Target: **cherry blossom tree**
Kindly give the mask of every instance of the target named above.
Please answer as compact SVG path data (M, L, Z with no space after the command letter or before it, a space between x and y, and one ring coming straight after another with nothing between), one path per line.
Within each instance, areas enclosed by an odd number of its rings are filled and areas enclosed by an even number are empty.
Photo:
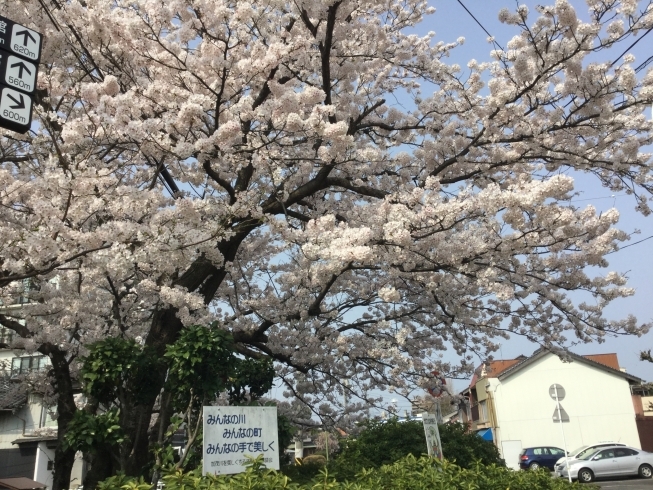
M648 214L647 197L653 188L650 156L641 149L651 143L651 125L643 113L653 100L653 73L635 74L632 55L618 56L633 37L653 28L653 10L648 2L588 0L582 16L565 0L531 13L524 7L498 14L516 33L505 48L491 51L488 62L470 61L466 68L445 62L462 39L448 44L412 29L433 11L424 0L319 0L238 2L230 0L69 0L16 0L0 7L0 13L45 34L33 127L25 136L3 130L0 141L0 297L5 305L31 280L30 303L22 308L1 310L0 324L19 334L13 346L50 355L57 396L60 440L75 410L72 386L86 344L112 336L139 338L161 356L185 326L214 323L231 334L242 356L272 359L288 392L329 424L374 402L368 394L380 386L407 392L429 379L433 370L454 377L497 348L494 339L518 334L550 349L600 339L607 333L642 334L648 327L629 317L613 322L601 314L608 302L633 293L622 273L588 273L588 267L608 267L606 256L629 236L615 227L619 213L572 205L574 171L592 174L610 190L631 193L641 213ZM127 473L141 473L148 459L148 422L127 434L133 450ZM65 488L73 454L57 448L54 490ZM141 420L151 420L157 397L153 395L139 407ZM461 362L443 363L438 354L455 351ZM342 411L342 390L350 401Z

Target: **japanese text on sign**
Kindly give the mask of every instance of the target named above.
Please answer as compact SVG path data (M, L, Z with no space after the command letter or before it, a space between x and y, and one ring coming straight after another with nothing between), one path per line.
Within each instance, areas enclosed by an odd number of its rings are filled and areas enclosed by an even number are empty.
M270 468L279 469L279 451L284 449L278 447L278 440L276 407L204 407L204 411L203 466L204 473L221 474L231 474L245 471L249 458L255 458L261 455L266 466Z

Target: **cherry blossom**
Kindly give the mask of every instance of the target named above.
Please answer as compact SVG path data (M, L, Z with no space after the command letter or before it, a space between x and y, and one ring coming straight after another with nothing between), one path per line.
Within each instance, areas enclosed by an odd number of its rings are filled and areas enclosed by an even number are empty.
M653 10L644 2L588 2L589 22L564 0L530 13L523 7L498 13L516 34L505 47L488 53L487 62L471 61L464 72L446 58L465 38L445 44L433 32L421 37L411 29L434 11L424 1L318 0L291 3L190 0L72 1L50 5L32 0L20 0L21 8L0 7L0 13L45 35L33 126L28 135L0 132L0 299L9 305L30 280L29 305L0 312L0 325L16 330L32 348L50 355L62 379L89 343L111 336L138 337L161 354L185 326L201 323L231 331L241 355L273 358L287 392L331 424L375 401L369 393L388 386L406 395L438 372L448 376L464 375L479 357L489 356L506 335L520 335L550 349L564 348L572 341L600 341L607 333L643 334L649 327L633 318L606 320L601 311L612 300L633 294L623 274L610 270L606 256L630 237L618 229L618 210L603 213L573 204L575 171L590 174L612 191L630 193L642 214L649 214L648 196L653 187L650 155L642 150L653 141L645 110L653 101L653 72L636 74L632 55L612 63L635 35L653 27ZM456 353L460 362L443 362L443 352ZM342 407L342 390L350 393L348 407ZM142 412L149 418L154 400Z

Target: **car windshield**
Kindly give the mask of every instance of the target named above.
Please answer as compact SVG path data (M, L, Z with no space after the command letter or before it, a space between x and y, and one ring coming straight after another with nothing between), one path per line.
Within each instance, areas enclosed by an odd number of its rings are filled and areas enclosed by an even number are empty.
M576 459L588 460L600 451L603 448L593 448L589 449L589 448L582 453L584 454L579 454Z
M570 452L569 454L573 456L573 455L577 455L588 448L588 446L586 445L584 445Z

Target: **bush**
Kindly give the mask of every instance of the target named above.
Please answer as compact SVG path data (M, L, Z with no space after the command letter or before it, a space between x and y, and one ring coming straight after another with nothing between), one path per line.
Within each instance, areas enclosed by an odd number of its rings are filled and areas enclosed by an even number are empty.
M369 421L366 427L356 438L346 439L341 443L342 449L328 466L330 471L339 479L350 479L365 468L378 468L383 465L390 464L408 455L418 458L427 452L424 430L422 421L410 421L400 422L396 418L383 422ZM485 465L495 464L499 466L505 465L494 444L466 431L466 426L459 424L439 425L444 457L451 462L455 462L463 468L470 468L477 460Z
M546 471L528 472L516 472L498 465L484 465L477 463L466 469L446 461L442 462L426 457L418 458L408 456L390 465L385 465L377 469L364 470L349 482L339 482L330 477L326 470L321 471L312 481L302 485L292 482L286 475L272 470L266 470L261 463L261 459L252 461L246 472L231 476L202 476L199 470L185 473L180 470L168 471L163 478L167 490L421 490L428 489L451 490L504 490L508 488L512 490L551 490L598 489L593 485L569 484L567 480L552 477ZM112 477L100 485L100 490L146 490L146 485L141 480L131 479L121 475Z
M293 465L283 466L281 470L283 474L290 478L293 482L301 484L309 484L319 473L326 466L326 457L319 455L310 455L303 458L299 458Z
M484 440L475 433L469 432L466 425L455 423L440 425L439 427L443 450L443 456L447 459L455 463L463 468L469 468L478 461L485 465L495 464L501 466L505 466L505 462L500 456L498 449L492 442Z
M324 466L326 465L327 461L325 456L323 455L318 454L315 454L304 457L302 461L303 464L311 464L323 467Z

